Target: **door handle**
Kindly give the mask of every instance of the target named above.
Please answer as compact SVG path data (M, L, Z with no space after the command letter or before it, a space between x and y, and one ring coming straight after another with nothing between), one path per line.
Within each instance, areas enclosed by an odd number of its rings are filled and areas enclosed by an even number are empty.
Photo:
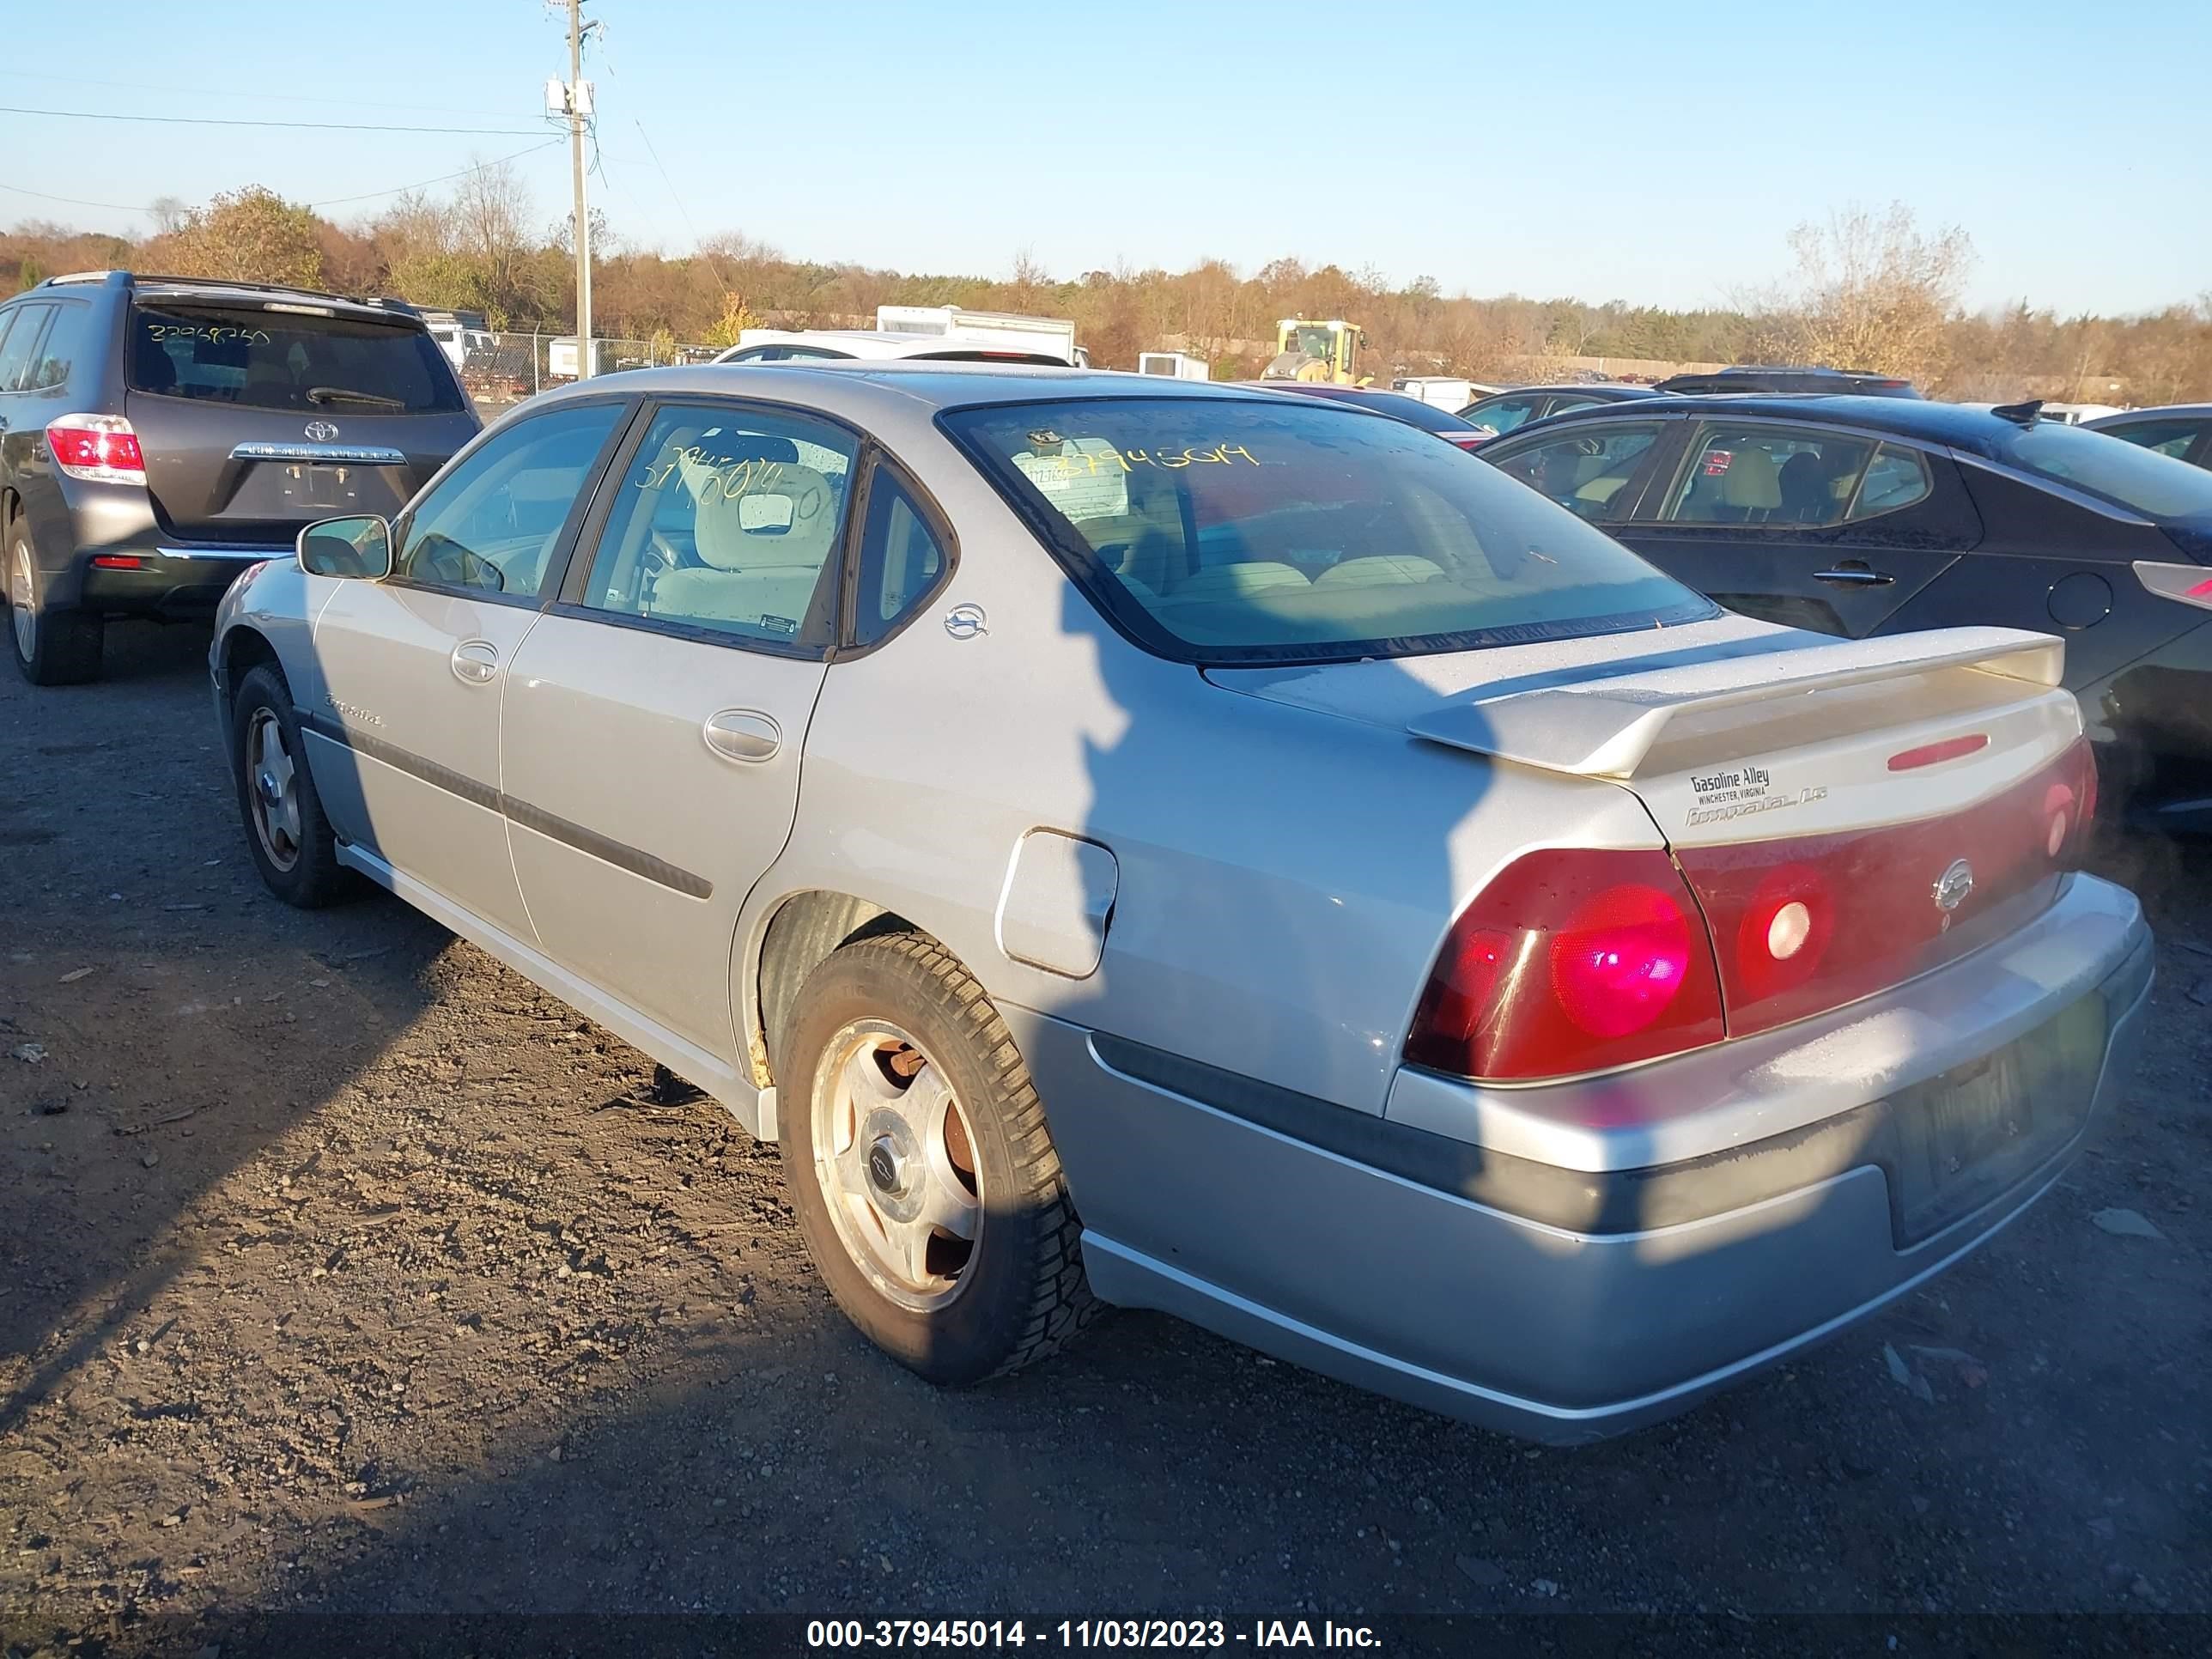
M1847 561L1838 567L1814 573L1815 580L1836 585L1865 586L1893 585L1895 578L1889 574L1874 570L1863 562Z
M471 640L456 646L449 660L454 676L467 684L485 684L495 678L498 672L498 652L494 645L483 640Z
M703 735L708 746L720 757L740 763L758 763L769 759L780 750L782 734L777 722L764 714L744 710L723 710L713 715L704 724Z

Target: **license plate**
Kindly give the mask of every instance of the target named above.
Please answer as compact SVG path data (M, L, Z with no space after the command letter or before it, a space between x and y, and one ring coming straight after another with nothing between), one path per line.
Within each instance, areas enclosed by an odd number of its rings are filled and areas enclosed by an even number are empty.
M1896 1149L1896 1223L1900 1243L1915 1243L1973 1210L2027 1176L2078 1133L2090 1109L2105 1052L2106 1017L2102 997L2092 995L2079 1001L2043 1026L1987 1056L1897 1094L1890 1102Z
M311 507L340 508L351 504L358 493L349 486L353 468L338 465L308 465L301 469L306 503Z

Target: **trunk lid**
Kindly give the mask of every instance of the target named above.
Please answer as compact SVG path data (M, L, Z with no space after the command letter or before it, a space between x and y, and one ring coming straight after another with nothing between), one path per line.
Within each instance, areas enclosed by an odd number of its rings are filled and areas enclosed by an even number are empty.
M1432 664L1419 694L1376 672L1401 662L1291 671L1237 689L1402 728L1428 743L1629 788L1644 802L1705 916L1720 975L1728 1035L1741 1036L1848 1002L1940 964L2045 907L2079 854L2095 781L2075 701L2059 688L2063 647L2055 638L2004 629L1955 629L1862 641L1723 623L1637 657L1600 640L1581 664L1550 660L1534 674L1487 653L1455 658L1463 690L1436 696L1456 676Z
M289 302L228 303L148 295L132 307L125 412L144 454L148 488L162 529L184 541L280 546L314 520L353 514L393 514L480 427L437 344L410 319Z

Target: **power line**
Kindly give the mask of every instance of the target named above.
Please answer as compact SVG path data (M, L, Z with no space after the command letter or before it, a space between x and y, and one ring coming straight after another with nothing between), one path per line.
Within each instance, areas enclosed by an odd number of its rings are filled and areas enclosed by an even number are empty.
M555 137L489 161L477 163L430 179L389 189L307 203L307 206L319 209L357 202L423 188L502 164L559 145L561 139Z
M461 169L399 186L345 197L305 203L306 207L319 209L394 195L441 183L507 162L556 146L562 141L556 137L488 161L474 163ZM127 212L152 213L155 210L149 204L126 204L63 197L0 182L0 191L56 203Z
M60 204L130 212L150 212L151 209L142 205L121 204L64 197L30 190L0 181L0 191Z
M0 113L59 118L71 118L140 123L373 132L458 134L477 136L533 136L538 130L465 128L447 126L259 120L215 118L166 116L43 109L0 106Z
M45 84L58 82L66 84L175 94L179 88L175 83L162 84L74 76L58 76L45 71L0 71L0 78L36 79ZM327 106L331 100L328 95L284 94L268 93L243 93L227 87L222 94L226 101L271 101ZM389 101L382 105L384 108L483 117L489 118L510 118L511 112Z
M634 118L634 121L656 168L659 173L693 237L695 252L706 262L715 278L718 286L726 295L731 291L729 283L712 256L707 252L705 242L691 219L681 192L677 190L641 122Z

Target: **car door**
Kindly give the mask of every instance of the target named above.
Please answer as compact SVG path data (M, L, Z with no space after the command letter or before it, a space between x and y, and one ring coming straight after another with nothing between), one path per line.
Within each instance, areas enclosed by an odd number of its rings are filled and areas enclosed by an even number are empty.
M736 1063L729 971L738 913L752 885L781 850L796 811L802 744L838 631L841 571L862 443L850 430L806 415L732 400L685 399L650 407L609 485L558 600L515 657L500 745L514 865L544 953L608 996L727 1065Z
M34 472L45 435L36 402L20 395L31 375L36 352L54 307L47 303L23 303L0 309L0 482L13 483L27 471Z
M1692 422L1613 534L1665 572L1734 611L1771 621L1855 639L1873 634L1978 540L1981 526L1954 462L1942 452L1870 432L1733 415Z
M396 869L517 939L532 938L510 857L501 797L498 719L516 653L538 617L547 583L584 513L591 485L631 405L619 397L562 404L501 427L458 459L394 526L394 570L384 581L310 578L313 648L321 680L316 704L301 714L313 771L335 829Z
M1483 459L1589 521L1607 526L1619 522L1641 496L1652 468L1668 447L1660 441L1668 422L1660 417L1645 420L1595 418L1486 444L1478 453Z

